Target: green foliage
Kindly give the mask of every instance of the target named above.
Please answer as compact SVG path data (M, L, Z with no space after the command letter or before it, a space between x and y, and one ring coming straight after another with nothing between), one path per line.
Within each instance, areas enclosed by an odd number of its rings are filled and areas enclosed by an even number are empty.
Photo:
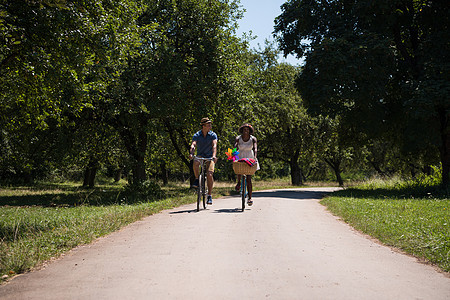
M104 1L38 1L22 3L15 1L5 1L0 8L0 19L2 46L0 50L0 85L1 89L0 124L2 131L0 135L0 175L2 180L35 179L39 176L44 176L56 168L63 169L75 165L80 169L99 169L103 164L131 168L136 180L145 180L147 145L153 153L155 139L149 133L155 132L159 138L169 140L179 150L178 157L183 157L185 148L200 118L207 115L216 119L220 131L229 116L224 107L232 108L240 89L241 64L239 58L245 47L234 35L237 19L241 13L235 1L154 1L125 0L116 2ZM165 150L166 156L158 158L168 163L177 160L171 148Z
M293 53L306 58L306 63L297 81L299 91L310 112L332 116L340 115L346 126L367 134L371 138L379 138L387 133L396 137L396 143L405 155L425 156L427 163L435 164L439 161L438 152L442 161L444 183L448 182L448 173L450 169L449 126L450 109L448 52L449 42L447 25L449 21L449 6L443 1L359 1L355 2L341 1L311 1L293 0L285 3L282 8L283 12L276 20L275 28L284 54Z
M87 110L97 106L99 95L111 82L117 79L118 71L126 60L124 59L137 43L136 19L142 7L139 1L124 0L111 3L107 1L3 1L0 11L0 23L2 27L0 57L0 97L1 155L2 180L6 176L15 180L20 177L33 179L44 174L56 166L61 167L61 163L77 151L83 151L79 148L71 149L76 136L75 146L82 144L85 136L92 132L92 127L83 134L72 136L74 128L86 128Z
M424 195L426 193L429 195L433 194L429 190L439 186L442 182L442 167L432 166L431 174L420 173L419 175L412 179L407 180L402 182L396 186L397 189L404 190L410 189L412 191L416 191L417 193L420 189ZM444 192L444 190L441 191L438 187L436 192L440 193Z
M290 177L290 170L289 165L282 161L274 160L266 157L261 165L261 170L256 173L255 176L256 181L263 180L278 179L283 178Z
M261 165L274 162L282 162L291 168L292 181L296 184L301 184L301 171L298 163L306 170L310 167L316 157L312 155L316 139L314 132L314 120L307 115L300 97L294 86L295 77L299 70L298 68L287 64L279 64L276 60L278 52L269 42L263 50L250 53L248 57L247 89L249 94L241 106L242 114L246 119L241 122L248 121L258 130L255 134L258 139L258 157L261 161ZM269 172L260 176L273 175L272 167L263 167L260 172Z
M112 92L109 113L113 124L120 134L135 165L140 166L144 164L144 156L148 153L144 145L148 145L146 137L159 142L152 144L149 152L154 151L156 145L163 145L158 140L170 141L173 147L169 148L188 167L187 156L189 144L193 133L199 129L198 124L200 119L205 116L212 118L220 133L223 123L227 118L225 107L231 106L239 86L235 84L234 78L238 73L239 62L240 41L232 36L235 19L238 13L233 11L235 2L209 1L149 1L147 9L139 18L142 42L137 49L137 55L130 57L129 64L121 75L119 83ZM169 149L164 149L165 157L158 158L168 164L174 156L167 153ZM155 129L158 137L154 138L147 135ZM158 157L152 156L151 161L157 161Z
M19 2L6 0L1 10L4 29L2 37L5 43L1 53L0 85L3 92L1 94L3 120L10 129L26 125L32 127L46 128L48 119L55 119L59 122L69 122L68 115L76 115L85 107L89 105L90 99L85 97L85 93L90 89L100 84L98 77L93 78L94 74L99 73L98 62L112 61L135 42L130 39L134 36L129 32L125 34L134 23L129 21L138 10L138 2L124 0L111 5L107 2L90 1L62 1L57 4L47 1Z
M154 201L162 199L165 195L159 184L152 180L148 180L141 183L135 183L126 185L123 192L121 196L121 201L128 204L132 203L143 202Z

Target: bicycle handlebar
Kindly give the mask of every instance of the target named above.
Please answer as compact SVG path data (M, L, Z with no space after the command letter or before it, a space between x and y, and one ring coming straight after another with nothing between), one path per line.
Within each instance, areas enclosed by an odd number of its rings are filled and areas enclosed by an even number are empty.
M206 158L195 156L194 155L193 159L196 160L211 161L215 159L213 158Z

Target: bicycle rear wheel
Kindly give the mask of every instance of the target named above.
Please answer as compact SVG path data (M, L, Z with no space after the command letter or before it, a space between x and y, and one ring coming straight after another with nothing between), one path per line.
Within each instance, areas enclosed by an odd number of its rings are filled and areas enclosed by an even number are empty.
M206 178L205 174L203 174L202 179L202 194L203 208L206 209L207 205L206 201L207 187L206 182Z
M242 175L241 189L242 205L242 213L245 209L246 195L246 176L244 175Z

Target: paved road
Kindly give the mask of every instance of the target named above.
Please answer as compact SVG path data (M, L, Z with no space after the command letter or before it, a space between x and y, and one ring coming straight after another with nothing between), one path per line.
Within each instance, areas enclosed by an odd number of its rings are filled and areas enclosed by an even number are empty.
M450 277L412 258L381 245L353 230L328 212L317 200L332 189L326 188L314 188L259 192L254 194L255 205L242 213L237 210L240 200L236 197L219 198L206 210L195 213L193 204L166 211L144 219L93 243L73 250L62 259L51 263L45 269L19 276L0 288L0 299L351 299L450 299Z

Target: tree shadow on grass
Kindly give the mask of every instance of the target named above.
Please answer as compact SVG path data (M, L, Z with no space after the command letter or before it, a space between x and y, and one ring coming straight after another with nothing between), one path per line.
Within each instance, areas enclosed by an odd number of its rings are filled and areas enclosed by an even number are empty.
M113 190L96 189L96 190L67 191L55 192L48 192L44 191L29 195L30 194L20 195L0 196L0 206L31 206L54 207L68 207L84 205L98 206L118 204L124 201L121 196L121 192L115 189Z
M391 188L375 188L371 189L355 188L350 188L338 191L333 194L333 196L343 197L358 198L375 198L377 199L381 198L390 199L404 199L406 198L411 199L418 198L422 199L426 198L435 199L448 199L450 195L450 189L444 189L439 186L431 186L427 187L421 186L411 186L413 187Z
M39 183L27 186L22 185L1 187L0 188L4 188L4 192L0 194L0 207L5 206L31 206L54 207L70 207L83 205L98 206L103 206L123 204L132 204L152 202L172 197L180 197L189 194L190 190L184 187L167 187L162 190L154 188L154 189L144 187L140 189L134 189L127 186L123 186L111 184L107 185L99 185L93 188L84 188L78 185L70 185L54 183Z

